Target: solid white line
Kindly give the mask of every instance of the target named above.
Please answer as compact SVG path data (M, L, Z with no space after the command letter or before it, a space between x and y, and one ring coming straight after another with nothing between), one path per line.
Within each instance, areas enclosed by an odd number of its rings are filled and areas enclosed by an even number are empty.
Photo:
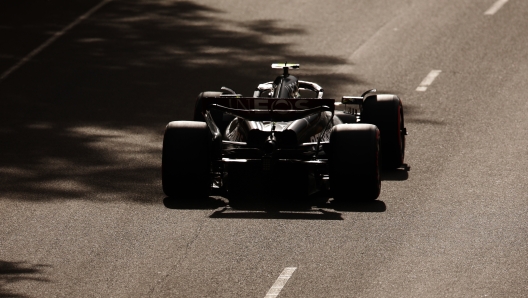
M441 70L432 70L423 80L417 88L416 91L420 91L423 92L427 90L427 87L431 85L432 83L441 72Z
M45 42L27 55L21 60L16 64L5 72L0 76L0 82L6 78L13 72L22 66L29 61L35 56L41 52L55 41L60 37L91 15L98 10L103 6L113 0L103 0L103 1L79 17L74 21L60 31L57 32Z
M265 298L273 298L277 297L286 283L292 275L293 273L297 268L295 267L288 267L283 270L283 271L270 289L266 295Z
M493 4L484 14L485 15L494 15L497 11L501 9L504 4L505 4L510 0L499 0Z

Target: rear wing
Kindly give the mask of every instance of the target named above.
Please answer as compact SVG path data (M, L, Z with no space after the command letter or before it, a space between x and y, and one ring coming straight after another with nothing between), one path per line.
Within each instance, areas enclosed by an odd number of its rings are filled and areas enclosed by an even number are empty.
M212 118L211 110L217 110L251 121L262 121L287 122L299 119L315 114L327 112L331 112L333 116L328 119L333 119L335 107L335 99L305 98L273 98L245 97L227 96L225 97L206 97L202 98L202 112L213 137L213 143L221 150L222 142L222 133Z
M313 108L301 110L258 110L252 109L248 110L234 109L229 108L215 104L210 105L210 109L214 110L218 110L247 120L254 121L265 121L284 122L293 121L302 118L307 117L314 114L318 114L324 112L334 112L330 107L324 105Z
M335 106L335 99L303 98L266 98L244 97L236 97L230 96L228 97L207 97L202 99L202 113L205 114L207 110L210 110L212 105L221 106L230 109L240 110L259 111L259 113L270 112L280 110L284 113L287 111L298 111L318 108L322 106L326 106L326 110L334 112Z
M326 111L334 113L335 105L335 99L305 98L266 98L244 97L236 97L231 96L227 97L202 98L202 112L204 115L211 110L219 110L226 113L252 121L275 121L284 122L296 120L314 114Z

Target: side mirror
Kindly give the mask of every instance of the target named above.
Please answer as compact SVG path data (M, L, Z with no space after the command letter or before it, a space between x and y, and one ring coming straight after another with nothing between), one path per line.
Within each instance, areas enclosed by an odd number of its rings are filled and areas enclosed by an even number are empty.
M349 96L343 96L341 102L341 103L345 105L344 112L350 114L357 115L361 114L362 111L363 97Z
M347 104L361 105L363 102L363 97L347 96L343 96L341 102L341 103L346 105Z

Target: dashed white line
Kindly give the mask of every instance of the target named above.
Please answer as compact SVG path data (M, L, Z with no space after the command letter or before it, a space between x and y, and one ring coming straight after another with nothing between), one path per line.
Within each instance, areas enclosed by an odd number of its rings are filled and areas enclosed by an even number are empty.
M35 56L41 52L55 41L60 37L91 15L98 10L103 6L113 0L104 0L95 6L84 14L79 17L74 21L60 31L57 32L51 37L41 45L32 51L16 64L12 67L3 73L0 77L0 82L9 76L13 72L22 66L29 61Z
M297 268L295 267L286 267L282 272L271 288L270 288L265 297L266 298L273 298L277 297L286 283L292 275L293 273Z
M419 86L417 87L416 91L420 91L423 92L427 90L427 89L441 72L441 70L432 70L423 80Z
M499 0L493 4L484 14L485 15L493 15L505 5L509 0Z

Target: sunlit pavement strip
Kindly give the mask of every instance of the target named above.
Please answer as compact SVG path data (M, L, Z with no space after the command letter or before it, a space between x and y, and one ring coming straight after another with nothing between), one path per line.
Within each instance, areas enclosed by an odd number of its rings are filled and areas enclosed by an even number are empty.
M0 76L0 82L9 76L13 72L22 66L29 61L35 56L41 52L55 41L60 37L77 25L81 22L89 17L103 6L113 0L104 0L98 4L84 14L79 17L63 29L57 32L45 42L27 55L21 60L16 64L5 72Z
M499 0L493 4L484 14L485 15L494 15L497 11L501 9L504 4L505 4L510 0Z
M427 89L441 72L441 70L432 70L424 79L416 90L417 91L423 92L427 90Z
M265 298L272 298L277 297L286 283L292 275L293 273L297 268L295 267L288 267L283 270L283 271L270 289L266 295Z

